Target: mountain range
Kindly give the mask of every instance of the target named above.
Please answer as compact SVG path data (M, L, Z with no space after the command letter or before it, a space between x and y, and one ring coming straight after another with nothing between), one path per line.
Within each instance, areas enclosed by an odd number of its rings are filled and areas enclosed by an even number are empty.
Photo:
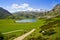
M52 7L54 8L49 11L39 12L35 11L37 12L33 11L21 11L13 13L11 13L5 9L1 7L0 8L0 19L11 18L19 19L30 18L37 18L46 17L50 16L48 17L60 15L60 4L58 4L54 7Z

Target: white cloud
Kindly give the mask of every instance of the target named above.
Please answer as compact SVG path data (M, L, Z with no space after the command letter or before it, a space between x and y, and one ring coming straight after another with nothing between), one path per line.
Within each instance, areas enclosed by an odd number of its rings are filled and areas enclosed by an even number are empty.
M30 6L28 5L30 4L25 3L20 5L16 4L12 4L11 8L13 9L17 9L20 8L24 9Z
M21 5L22 8L26 8L29 7L29 4L25 3Z
M32 11L40 11L40 9L35 9L31 7L28 7L27 10Z
M12 4L11 8L14 9L21 8L19 7L22 7L17 4Z
M29 7L28 6L27 10L31 11L35 10L33 8Z
M10 8L10 12L22 11L28 11L26 10L31 11L40 11L40 9L37 9L30 7L30 5L26 3L20 4L22 5L16 4L15 3L11 5Z

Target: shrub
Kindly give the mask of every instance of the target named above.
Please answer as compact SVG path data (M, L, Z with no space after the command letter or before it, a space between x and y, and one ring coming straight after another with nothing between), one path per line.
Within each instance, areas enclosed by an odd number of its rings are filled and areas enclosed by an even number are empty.
M4 40L4 37L2 33L0 33L0 40Z
M49 38L45 38L41 36L37 36L39 37L33 37L28 40L47 40Z
M49 30L45 30L44 33L42 30L42 34L45 35L51 35L57 32L53 29L47 29Z
M9 34L8 36L7 34L6 40L10 39L14 37L16 37L16 35L13 35Z
M56 39L54 40L60 40L60 37L56 37Z

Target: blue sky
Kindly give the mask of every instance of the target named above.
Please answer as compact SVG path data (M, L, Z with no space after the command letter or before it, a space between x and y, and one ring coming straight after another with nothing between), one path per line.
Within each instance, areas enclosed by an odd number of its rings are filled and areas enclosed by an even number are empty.
M60 0L0 0L0 7L2 7L7 10L11 12L22 11L28 11L26 10L32 11L36 11L34 10L40 11L40 9L47 10L49 10L53 8L56 4L60 4Z

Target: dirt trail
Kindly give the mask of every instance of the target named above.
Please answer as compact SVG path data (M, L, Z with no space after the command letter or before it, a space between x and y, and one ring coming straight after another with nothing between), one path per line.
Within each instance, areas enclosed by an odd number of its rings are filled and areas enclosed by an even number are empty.
M21 36L14 39L15 40L22 40L33 32L36 30L34 29L31 30L31 31Z
M12 31L3 33L1 34L7 34L15 32L23 31L25 30L16 30Z

